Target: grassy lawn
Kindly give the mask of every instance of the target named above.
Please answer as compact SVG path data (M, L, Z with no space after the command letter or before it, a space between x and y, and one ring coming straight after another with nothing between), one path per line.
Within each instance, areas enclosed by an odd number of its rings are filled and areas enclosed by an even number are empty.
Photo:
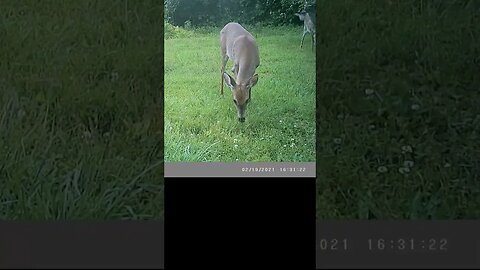
M0 2L0 219L44 220L77 219L101 220L106 219L155 219L163 217L162 108L161 84L162 38L162 4L157 1L42 1L24 0Z
M247 110L246 122L242 123L238 121L230 90L225 86L225 97L220 97L220 58L219 35L221 28L200 29L187 31L179 29L177 34L173 35L167 30L165 45L165 161L227 162L284 161L315 161L315 57L310 46L310 36L306 37L304 50L299 49L302 27L245 27L256 37L260 53L259 79L257 85L252 88L252 99ZM231 74L230 69L233 63L229 60L226 70Z
M345 1L318 1L319 11L317 70L318 93L317 130L317 219L476 219L480 217L480 54L479 1Z

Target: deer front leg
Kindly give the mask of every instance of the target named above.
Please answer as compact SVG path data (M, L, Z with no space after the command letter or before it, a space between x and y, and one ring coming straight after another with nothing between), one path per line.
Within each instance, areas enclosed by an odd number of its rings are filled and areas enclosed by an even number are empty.
M221 73L221 90L220 94L223 96L224 94L224 90L223 92L224 86L224 75L223 75L224 73L226 64L228 60L228 56L226 55L222 55Z

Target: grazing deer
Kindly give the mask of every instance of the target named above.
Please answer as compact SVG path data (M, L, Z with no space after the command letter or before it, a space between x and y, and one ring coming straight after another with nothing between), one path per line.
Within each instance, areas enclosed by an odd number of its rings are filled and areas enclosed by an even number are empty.
M225 25L220 34L221 56L221 95L223 96L224 79L228 87L232 90L233 100L237 110L238 119L241 123L245 121L246 108L251 98L251 88L257 84L258 76L255 72L260 63L258 47L254 38L250 33L239 24L231 22ZM235 79L225 72L225 67L229 58L233 61L233 65L232 72L234 73Z
M312 35L312 50L313 52L315 45L316 47L316 30L315 25L316 21L315 14L316 13L315 6L309 6L307 9L307 4L305 0L305 5L304 9L300 12L299 13L295 13L295 15L299 17L300 20L304 22L304 27L303 34L300 47L301 48L303 47L304 39L306 34L309 33Z

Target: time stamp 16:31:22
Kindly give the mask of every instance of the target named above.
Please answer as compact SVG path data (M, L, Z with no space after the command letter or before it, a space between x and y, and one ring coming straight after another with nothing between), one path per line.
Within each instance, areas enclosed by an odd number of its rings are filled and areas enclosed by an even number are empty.
M379 238L369 238L360 246L356 243L352 243L347 239L335 239L337 238L327 239L322 238L317 243L317 251L347 251L352 250L353 246L356 249L366 249L370 251L411 251L444 252L448 250L448 240L445 238L430 238L426 239L404 238L393 239Z

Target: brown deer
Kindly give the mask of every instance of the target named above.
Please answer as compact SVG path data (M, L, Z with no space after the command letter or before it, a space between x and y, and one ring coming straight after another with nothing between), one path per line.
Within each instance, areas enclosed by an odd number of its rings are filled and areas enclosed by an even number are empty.
M313 51L316 45L316 25L315 27L316 19L316 5L308 6L307 5L307 1L305 1L305 5L302 11L294 14L299 17L300 20L304 22L304 25L303 36L302 36L300 48L304 47L303 46L305 35L308 33L310 33L312 37L312 51Z
M247 105L251 99L251 89L258 81L258 76L255 72L260 63L259 52L258 47L254 38L247 30L237 23L232 22L225 25L220 32L221 60L221 95L223 96L224 79L228 87L232 90L233 100L237 110L237 114L239 122L244 122L245 118ZM225 71L225 66L229 58L233 61L233 65L232 72L234 73L235 79Z

